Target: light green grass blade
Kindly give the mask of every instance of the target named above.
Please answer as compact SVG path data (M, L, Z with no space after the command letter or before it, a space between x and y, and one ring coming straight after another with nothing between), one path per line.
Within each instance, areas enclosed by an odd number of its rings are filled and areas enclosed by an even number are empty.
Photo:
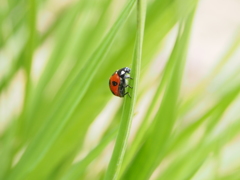
M189 147L185 151L184 156L183 154L179 154L173 161L165 171L157 178L158 180L171 179L188 179L192 177L198 170L203 164L210 154L214 152L220 148L222 149L224 145L225 145L235 137L239 134L239 130L240 126L239 120L236 120L236 121L228 126L220 135L214 138L211 138L211 136L204 136L204 139L199 142L194 148L190 148L192 146L181 146L184 147ZM180 151L181 147L175 150ZM174 171L176 173L171 173Z
M163 71L147 82L139 81L137 85L135 79L129 83L139 95L129 89L132 99L125 97L124 106L131 114L133 110L131 104L134 97L136 107L142 107L142 100L146 97L145 93L153 90L152 85L159 85L155 95L148 106L144 103L146 115L139 117L144 112L136 111L136 120L142 120L138 130L134 129L132 138L127 139L131 122L126 112L116 108L116 114L112 119L101 123L97 132L102 132L94 149L90 148L88 154L80 162L72 163L78 155L84 153L86 149L85 143L90 145L92 139L88 136L93 122L101 117L111 97L115 100L108 87L108 79L112 72L122 67L132 66L130 60L136 46L136 15L137 11L134 5L135 0L83 0L58 2L54 4L48 0L39 1L23 0L0 0L0 66L6 63L9 69L5 69L0 78L0 103L7 102L6 109L12 111L7 113L6 119L0 117L0 179L55 180L79 179L84 180L103 180L108 172L106 160L111 159L111 146L120 124L125 127L119 134L119 139L114 151L120 155L115 157L115 165L120 162L118 167L112 165L112 172L118 175L117 179L131 179L144 180L148 179L179 180L197 179L204 174L208 180L239 180L239 158L238 154L231 153L232 147L237 146L240 126L238 113L240 81L239 69L236 65L230 71L226 71L239 56L240 40L239 32L234 38L233 44L226 48L226 53L211 71L207 77L188 93L179 93L181 84L187 89L186 82L181 83L181 79L188 39L186 31L190 27L184 23L180 30L176 45ZM178 23L186 19L196 6L197 0L149 0L145 23L141 65L141 77L149 75L156 58L165 58L165 45L169 44L168 33L171 38ZM25 98L23 106L14 103L15 96L12 91L18 83L26 87L21 97ZM231 165L222 171L228 149L232 160ZM41 72L37 72L35 77L35 68L41 60L47 63L40 66ZM16 105L17 111L9 109L7 103ZM212 162L214 166L210 175L208 175L208 167ZM122 9L129 12L129 18L121 14ZM133 64L131 75L135 77L136 71ZM121 17L121 22L117 26L114 22ZM110 37L108 31L115 27ZM125 146L127 141L131 141L126 149ZM201 109L204 102L209 104ZM125 153L124 158L116 159ZM94 131L91 137L97 137ZM152 124L152 120L160 122ZM197 17L201 17L201 10ZM137 60L135 50L134 59ZM18 78L22 80L15 83ZM132 14L130 9L134 9ZM200 111L196 112L200 106ZM156 112L159 107L160 111Z
M96 147L90 152L89 153L84 159L77 163L73 165L72 166L66 174L59 179L63 180L67 180L72 179L70 180L75 180L79 179L79 178L88 165L95 159L96 159L109 142L113 140L116 136L117 134L117 130L114 130L111 134L107 135L107 137L102 140L97 147Z
M14 151L12 147L13 145L14 147L14 139L16 128L16 124L14 121L13 125L9 128L7 132L5 132L3 137L1 137L1 144L3 144L5 145L1 147L0 152L0 160L1 158L0 165L0 170L1 168L0 175L0 179L5 179L6 175L11 167L11 164L13 159Z
M190 95L187 96L181 108L180 113L189 112L191 108L194 108L198 101L203 98L206 94L207 93L206 91L213 82L214 78L216 78L217 75L221 74L221 71L223 68L228 62L231 57L237 52L240 45L240 39L239 32L238 30L237 35L238 36L234 35L234 39L233 41L225 53L223 57L221 57L220 61L214 68L206 78L192 91ZM230 86L226 84L230 84L228 83L232 82L231 78L237 77L234 71L233 74L228 77L233 76L230 78L228 78L227 81L221 83L225 84L227 85L219 88L223 89L226 89L227 92ZM219 91L215 92L218 93L218 92Z
M133 77L133 82L128 83L134 88L131 91L129 88L129 92L131 96L131 98L127 97L124 102L123 112L121 120L120 128L118 134L114 149L106 174L105 180L113 180L118 179L119 174L121 167L126 148L128 138L132 120L137 94L138 84L140 76L140 72L142 53L142 48L144 35L144 31L146 11L146 4L145 0L138 0L137 3L137 32L135 49L134 53L131 74L132 79Z
M88 59L82 58L87 50L86 47L91 50L88 54L88 56L92 54L92 50L95 49L98 44L97 42L103 38L93 39L95 45L90 47L81 44L92 44L88 41L92 39L87 37L92 36L91 33L88 33L87 34L90 22L88 15L93 11L90 11L80 16L81 18L81 22L76 24L86 26L77 31L73 31L73 35L69 37L70 45L62 47L57 45L50 60L54 62L49 63L47 68L50 72L50 75L47 70L43 73L45 77L53 76L57 66L62 63L74 64L74 67L72 68L70 73L63 70L65 74L66 80L59 79L59 81L62 81L62 85L59 90L58 88L53 89L56 93L55 98L49 102L44 101L44 93L43 88L46 88L47 85L56 83L50 81L49 78L44 80L40 80L39 84L43 84L38 86L36 91L35 89L35 94L38 94L37 99L33 98L27 111L29 111L27 118L28 124L31 128L26 128L29 136L34 136L41 125L42 126L45 122L51 112L56 110L56 107L63 98L61 97L66 96L66 92L68 91L68 95L67 95L69 99L74 98L75 95L69 91L69 87L73 85L73 80L77 84L79 83L75 79L79 74L79 72ZM76 5L75 5L66 12L71 11L68 13L62 13L67 16L63 20L67 22L71 25L76 23L72 19L77 13L89 8L93 3L93 1L81 1ZM60 32L61 40L64 40L66 27L69 27L65 23L61 23L59 29L60 27ZM66 47L65 54L58 53L60 49ZM32 121L33 115L36 117L35 121ZM74 62L74 58L78 58L77 62ZM87 20L89 24L85 24ZM58 44L64 43L60 41ZM53 70L52 66L56 66ZM51 108L44 108L48 106ZM62 109L64 105L62 103ZM68 106L65 104L65 108ZM96 84L101 82L98 81ZM78 53L76 56L76 51Z
M133 7L135 0L131 0L133 1L129 1L124 10L105 38L97 49L94 53L86 67L82 69L82 70L75 79L75 81L79 81L76 88L76 84L74 81L73 84L75 86L74 93L72 88L70 86L71 93L76 95L70 100L67 92L59 104L55 109L50 117L48 122L39 132L32 142L28 147L17 165L16 165L11 174L8 178L10 179L16 177L19 179L25 179L27 175L34 176L35 173L31 174L38 166L43 160L47 162L46 155L51 148L56 140L61 134L61 132L65 126L72 114L76 109L76 108L86 92L90 82L91 82L95 74L97 69L103 61L105 56L109 49L117 32L126 20L130 13ZM46 174L50 169L51 163L53 163L52 166L57 162L52 161L52 162L48 163L48 168L42 169L41 175L44 176L44 170ZM66 109L62 110L59 109L64 102Z
M152 114L153 114L155 107L158 107L160 102L161 96L167 83L169 78L170 78L172 71L172 67L174 64L174 58L170 58L165 67L164 70L163 74L161 78L161 82L159 84L156 92L149 107L148 108L147 112L135 136L135 138L131 145L131 146L127 154L126 155L124 163L122 170L122 174L130 163L130 162L141 145L142 144L143 144L147 136L147 131L149 127Z
M75 23L76 14L79 12L76 10L81 10L82 1L80 1L69 12L63 19L61 22L60 26L55 33L56 35L57 42L55 47L50 57L42 75L37 85L37 87L30 89L33 91L28 92L28 99L26 103L21 120L21 130L22 130L26 140L29 135L29 130L32 124L32 120L38 111L38 110L43 98L43 93L44 89L47 85L53 76L56 72L60 65L63 61L66 53L67 53L67 48L71 42L71 37L75 36L73 35L75 34L70 35L67 39L65 35L69 30L69 26L73 26L74 21Z
M180 89L181 78L183 73L183 68L185 63L186 53L188 41L193 16L192 14L185 26L185 28L182 35L180 27L178 38L171 56L175 61L172 72L171 79L168 84L164 94L162 102L158 112L153 122L148 136L146 141L135 157L129 168L125 174L122 179L148 179L156 166L157 166L163 153L167 140L168 139L174 122L176 118L176 114L178 97ZM152 155L148 157L145 156L150 153ZM143 170L138 171L140 167Z
M220 178L217 180L239 180L240 178L239 171L238 173L239 168L235 168L237 169L233 172L232 172L229 174L222 177L218 177Z
M211 133L212 128L218 123L216 122L220 120L220 118L231 104L237 97L239 93L239 89L240 89L239 85L235 85L237 86L229 92L227 93L223 96L219 97L219 100L210 108L204 113L202 115L199 119L193 121L195 122L191 124L185 128L182 132L178 133L175 134L175 138L171 139L174 141L170 143L169 152L170 150L170 152L175 149L179 149L177 148L189 138L187 137L191 137L194 132L205 123L209 126L208 131L210 131ZM211 121L209 119L210 117Z

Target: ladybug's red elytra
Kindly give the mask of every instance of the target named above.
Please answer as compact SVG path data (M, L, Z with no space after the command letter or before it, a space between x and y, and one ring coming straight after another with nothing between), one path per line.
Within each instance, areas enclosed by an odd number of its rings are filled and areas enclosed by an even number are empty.
M118 70L113 73L109 80L109 86L111 91L114 95L120 97L124 97L127 93L129 97L131 97L129 93L130 92L125 92L125 88L128 87L133 88L127 84L127 80L125 79L132 79L129 74L130 74L131 69L127 67L125 67Z

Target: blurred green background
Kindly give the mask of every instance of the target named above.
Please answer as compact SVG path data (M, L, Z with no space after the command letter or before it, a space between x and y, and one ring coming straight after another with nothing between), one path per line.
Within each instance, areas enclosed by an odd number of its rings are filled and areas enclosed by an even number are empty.
M123 99L113 96L108 87L108 79L115 70L124 67L131 67L137 30L136 9L136 0L45 0L41 1L31 0L0 0L0 180L55 180L99 180L104 179L114 146L122 114L122 105ZM236 0L201 0L147 0L147 8L141 70L136 106L126 152L117 179L131 180L240 180L240 117L239 113L240 67L240 30L240 2Z

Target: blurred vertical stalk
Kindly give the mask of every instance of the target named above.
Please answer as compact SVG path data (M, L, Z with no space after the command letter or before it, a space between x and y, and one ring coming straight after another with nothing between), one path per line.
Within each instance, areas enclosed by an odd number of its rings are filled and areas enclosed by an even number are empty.
M36 4L35 0L28 0L28 9L29 7L28 15L29 13L28 20L28 26L29 32L28 45L26 50L26 54L25 58L24 63L25 68L27 77L27 84L29 84L31 69L32 60L34 51L34 47L36 31Z
M24 104L23 108L24 110L22 116L22 118L25 118L25 114L27 106L29 99L30 90L31 86L31 70L32 62L35 46L36 27L36 1L34 0L28 0L28 27L29 35L27 45L25 49L25 55L22 57L24 57L23 64L26 75L26 82L25 89ZM24 123L22 128L26 129L28 125Z

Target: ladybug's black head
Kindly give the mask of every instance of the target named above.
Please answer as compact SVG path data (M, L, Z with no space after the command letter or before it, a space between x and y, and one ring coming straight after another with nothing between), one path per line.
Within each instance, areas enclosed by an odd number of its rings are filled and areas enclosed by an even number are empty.
M127 67L125 67L124 70L126 73L130 73L131 69Z
M127 76L125 75L130 73L130 68L126 67L119 69L117 72L119 76L123 78L123 77Z

